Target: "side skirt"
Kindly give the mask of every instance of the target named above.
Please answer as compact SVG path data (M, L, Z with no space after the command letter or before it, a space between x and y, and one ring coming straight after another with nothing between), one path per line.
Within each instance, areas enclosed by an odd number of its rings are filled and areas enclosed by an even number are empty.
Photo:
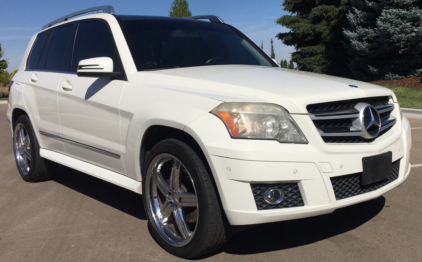
M53 151L48 150L40 148L40 153L41 157L71 168L87 174L100 179L116 185L129 190L137 193L142 195L142 183L115 172L88 163Z

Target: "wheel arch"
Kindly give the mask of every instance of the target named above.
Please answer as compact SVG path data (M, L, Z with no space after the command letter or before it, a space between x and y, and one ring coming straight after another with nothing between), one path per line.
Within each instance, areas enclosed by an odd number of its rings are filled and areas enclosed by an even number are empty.
M225 217L225 212L223 206L219 189L216 183L216 179L209 162L202 148L196 139L188 133L183 130L172 127L160 125L151 125L145 132L141 141L140 156L140 168L141 174L143 174L147 155L154 145L163 140L171 138L179 140L185 143L193 149L198 155L203 162L209 174L213 184L214 188L216 191L218 200L222 210Z
M16 120L21 116L24 115L28 117L30 120L32 125L32 122L30 118L28 113L24 110L20 108L14 108L12 112L12 116L11 121L12 127L14 128Z

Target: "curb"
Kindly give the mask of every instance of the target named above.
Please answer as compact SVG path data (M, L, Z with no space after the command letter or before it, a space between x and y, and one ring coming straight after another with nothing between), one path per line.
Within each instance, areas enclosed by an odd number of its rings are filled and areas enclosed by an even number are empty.
M0 104L7 104L8 103L6 99L5 101L0 101Z
M403 113L406 117L417 118L422 118L422 110L418 109L405 108L401 108L401 109Z

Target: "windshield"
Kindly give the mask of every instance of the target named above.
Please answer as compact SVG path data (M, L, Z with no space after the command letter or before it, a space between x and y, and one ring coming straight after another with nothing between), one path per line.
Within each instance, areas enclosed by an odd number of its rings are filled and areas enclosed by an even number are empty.
M240 64L245 65L250 65L273 66L268 58L248 40L237 33L230 26L191 20L147 18L135 19L137 18L126 19L122 18L120 22L138 71L188 67L212 65Z

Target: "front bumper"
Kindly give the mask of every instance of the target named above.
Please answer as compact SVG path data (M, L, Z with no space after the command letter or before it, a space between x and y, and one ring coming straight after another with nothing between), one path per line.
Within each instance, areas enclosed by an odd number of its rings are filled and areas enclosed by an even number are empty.
M297 115L293 116L300 127L310 127L302 130L309 141L309 145L289 144L282 144L275 141L241 140L231 139L220 120L211 115L206 115L189 124L185 130L193 136L202 148L213 173L225 213L231 225L247 225L295 219L330 213L337 209L376 198L401 184L408 176L410 172L409 155L411 144L410 125L406 118L399 121L389 132L372 143L366 144L338 144L332 145L324 143L307 115ZM392 182L376 190L340 200L336 199L331 181L332 177L347 175L362 172L362 158L383 153L389 151L393 152L393 162L400 159L400 166L398 178ZM262 210L258 210L251 188L251 184L260 184L285 183L297 183L305 206Z

